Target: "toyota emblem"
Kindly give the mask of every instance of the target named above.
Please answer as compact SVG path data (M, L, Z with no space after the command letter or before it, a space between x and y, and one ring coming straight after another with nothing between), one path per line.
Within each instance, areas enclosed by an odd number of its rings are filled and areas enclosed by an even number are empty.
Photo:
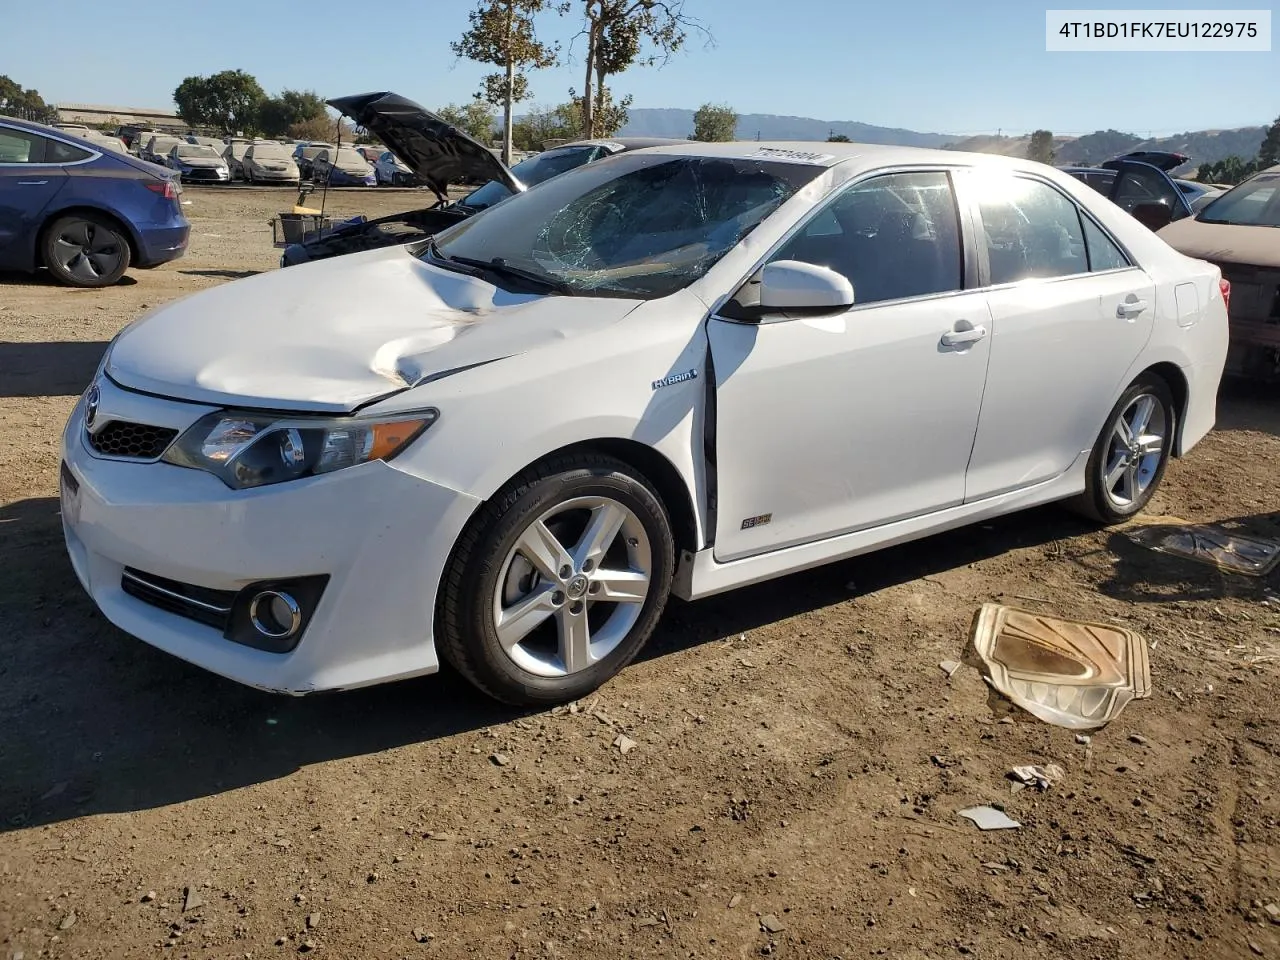
M100 390L97 384L93 384L86 393L86 399L85 422L86 427L92 427L95 421L100 401Z

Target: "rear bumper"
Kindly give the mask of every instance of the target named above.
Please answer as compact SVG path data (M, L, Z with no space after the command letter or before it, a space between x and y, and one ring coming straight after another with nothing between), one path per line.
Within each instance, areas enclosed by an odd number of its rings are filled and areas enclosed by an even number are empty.
M178 259L185 254L189 241L190 225L184 221L179 225L144 227L139 230L137 266L153 266Z

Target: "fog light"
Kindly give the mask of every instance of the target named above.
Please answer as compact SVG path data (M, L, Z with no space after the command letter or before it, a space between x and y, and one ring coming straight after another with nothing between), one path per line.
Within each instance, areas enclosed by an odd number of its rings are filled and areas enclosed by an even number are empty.
M257 593L249 603L249 619L255 629L266 638L277 640L291 637L301 627L302 615L301 608L297 601L287 592L276 590L268 590Z

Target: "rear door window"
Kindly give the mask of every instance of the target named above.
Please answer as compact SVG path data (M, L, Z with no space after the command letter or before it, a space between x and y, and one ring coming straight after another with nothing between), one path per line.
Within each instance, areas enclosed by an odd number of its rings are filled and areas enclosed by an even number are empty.
M1052 278L1087 273L1089 269L1081 218L1077 206L1063 194L1042 181L1002 174L985 174L973 177L981 216L980 242L985 244L989 264L990 284L996 285L1036 278Z

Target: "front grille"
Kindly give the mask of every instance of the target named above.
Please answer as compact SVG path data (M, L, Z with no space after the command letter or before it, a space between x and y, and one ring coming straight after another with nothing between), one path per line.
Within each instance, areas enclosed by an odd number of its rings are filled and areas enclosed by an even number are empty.
M159 458L177 435L178 430L117 420L108 422L98 432L89 434L89 445L97 452L105 456L152 460Z
M233 591L222 591L179 582L126 567L122 575L121 588L125 593L162 610L200 622L224 632L228 627L233 603L237 593Z

